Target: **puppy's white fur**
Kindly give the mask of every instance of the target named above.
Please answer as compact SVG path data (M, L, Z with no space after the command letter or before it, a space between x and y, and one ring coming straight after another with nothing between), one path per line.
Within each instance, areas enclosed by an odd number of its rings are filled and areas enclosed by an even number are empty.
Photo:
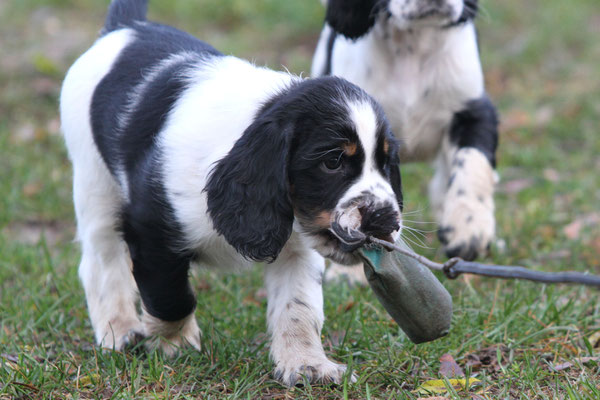
M131 332L143 330L135 306L137 298L135 283L131 274L131 262L127 248L117 232L116 216L125 197L122 190L112 176L102 160L94 143L89 118L89 111L93 90L108 71L119 53L131 39L131 32L122 29L100 41L73 65L66 79L70 83L64 86L61 95L62 128L73 165L75 210L78 223L78 238L82 243L82 257L78 273L85 289L91 323L94 329L97 342L108 348L122 349L131 337Z

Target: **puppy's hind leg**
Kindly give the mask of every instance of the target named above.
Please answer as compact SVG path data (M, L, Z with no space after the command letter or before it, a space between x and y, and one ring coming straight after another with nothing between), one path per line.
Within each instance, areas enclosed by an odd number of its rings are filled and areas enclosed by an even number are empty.
M118 225L118 214L121 200L118 188L97 153L92 152L84 165L74 160L74 199L78 228L78 237L82 244L82 256L79 268L79 275L85 291L90 318L94 330L97 343L108 349L121 350L138 340L143 329L136 310L137 293L131 270L131 261L125 243L116 229Z
M268 296L268 327L272 337L271 356L275 364L274 377L285 385L290 386L300 383L305 379L312 383L341 383L347 366L330 361L325 354L321 341L321 330L324 320L323 307L322 280L324 269L324 259L314 251L289 251L284 250L276 261L266 266L265 273L265 280ZM351 375L350 380L355 381L355 377Z
M143 308L142 320L145 335L150 336L147 345L151 348L157 348L170 357L175 355L181 347L190 345L200 351L200 331L194 315L196 300L188 281L188 273L190 261L190 255L175 250L171 239L178 234L166 226L162 215L155 214L147 219L142 219L135 211L136 207L132 207L133 211L124 213L125 222L124 226L125 238L129 247L133 263L133 274L141 296Z

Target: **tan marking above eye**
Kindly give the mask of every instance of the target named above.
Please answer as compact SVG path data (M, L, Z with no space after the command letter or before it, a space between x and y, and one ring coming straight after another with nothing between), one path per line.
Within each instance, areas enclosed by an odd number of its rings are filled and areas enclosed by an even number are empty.
M344 152L347 156L352 156L356 154L357 150L357 144L353 142L349 143L347 143L342 145L342 148Z
M387 154L389 153L389 149L390 145L388 140L386 139L384 139L383 144L383 150L385 154Z

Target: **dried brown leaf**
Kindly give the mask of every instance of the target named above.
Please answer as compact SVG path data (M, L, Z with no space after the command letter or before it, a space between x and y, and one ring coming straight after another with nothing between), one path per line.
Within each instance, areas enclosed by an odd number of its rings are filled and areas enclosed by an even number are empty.
M528 113L520 109L512 109L505 112L501 122L501 128L503 132L511 131L526 127L531 126L532 122L532 116Z
M499 190L506 193L511 194L517 194L523 190L529 188L534 184L534 180L530 178L522 178L520 179L516 179L505 182L500 186Z
M549 181L555 183L559 182L561 179L560 173L556 170L551 168L548 168L544 169L543 174L544 178Z
M22 190L25 197L32 197L39 194L42 190L43 186L42 182L36 181L35 182L31 182L24 185Z
M600 363L600 357L582 357L574 360L570 362L564 362L560 364L554 365L552 367L554 370L559 371L565 370L570 368L578 364L587 365L585 364L596 363Z
M462 369L455 361L452 356L448 352L440 357L440 367L439 372L442 376L450 378L453 377L461 377L465 375Z
M600 331L596 331L596 332L590 335L588 339L588 340L593 348L600 348Z
M580 216L563 228L563 232L568 239L574 240L580 237L581 230L585 227L596 225L600 224L600 213L595 212Z
M564 363L553 365L552 367L554 370L559 371L565 370L570 368L574 365L570 362L564 362Z
M255 292L255 297L260 300L266 299L267 297L267 292L266 288L262 287Z
M450 400L449 398L445 397L435 396L437 397L420 397L416 400Z
M488 373L493 374L501 370L501 367L498 361L498 351L502 354L503 359L507 358L509 353L509 348L504 345L496 345L481 349L466 355L466 366L475 371L485 369Z

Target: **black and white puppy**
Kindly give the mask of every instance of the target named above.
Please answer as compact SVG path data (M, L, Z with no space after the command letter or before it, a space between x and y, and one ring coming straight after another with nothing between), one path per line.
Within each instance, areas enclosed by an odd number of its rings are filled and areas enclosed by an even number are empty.
M232 56L224 56L214 48L174 28L146 21L146 0L114 0L99 40L73 64L65 79L61 96L62 127L74 171L74 199L82 257L79 269L97 342L107 348L122 349L140 336L149 337L148 343L172 354L185 344L200 349L200 331L194 317L196 300L187 278L191 262L221 269L251 267L258 261L265 261L265 283L268 294L268 328L272 336L271 352L277 380L292 386L302 375L311 381L341 381L345 367L326 358L320 337L323 320L322 278L326 257L341 263L356 263L355 248L342 243L329 231L332 223L391 240L397 239L401 226L402 198L397 143L378 104L362 90L343 79L331 77L307 80L286 73L260 68ZM142 316L135 310L138 293L143 305Z
M495 170L498 136L496 111L486 94L473 21L478 9L478 0L329 0L327 4L326 21L313 61L312 76L334 75L342 77L362 87L382 105L396 135L402 142L401 157L403 162L435 160L435 174L430 184L430 199L439 227L439 236L448 256L458 256L471 260L484 253L494 238L495 226L493 193L497 177Z

